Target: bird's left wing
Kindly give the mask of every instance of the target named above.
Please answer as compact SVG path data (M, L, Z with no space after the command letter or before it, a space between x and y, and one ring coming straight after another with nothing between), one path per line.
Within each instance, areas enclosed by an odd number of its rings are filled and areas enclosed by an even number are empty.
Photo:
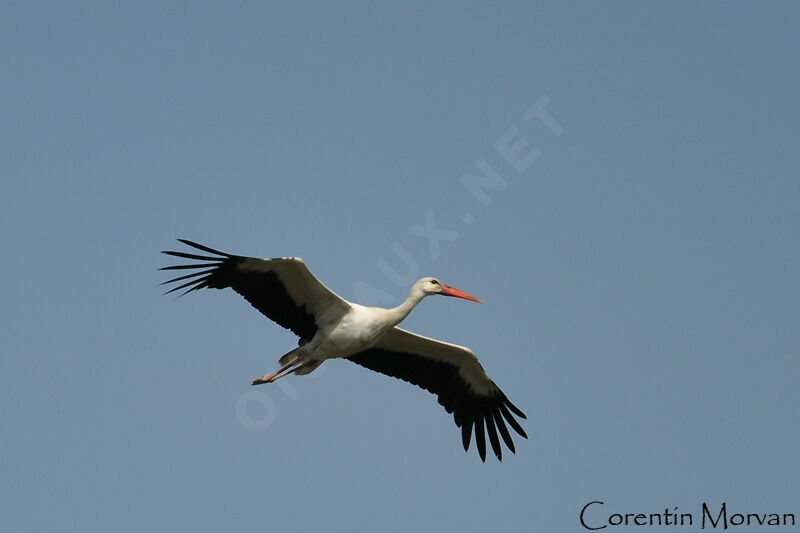
M309 270L302 259L294 257L284 258L262 259L232 255L180 238L180 242L214 256L192 254L178 251L163 251L168 255L205 262L164 267L160 270L200 269L200 271L168 280L165 284L185 281L167 292L186 289L181 295L202 288L232 288L266 316L280 325L291 330L300 337L310 340L319 328L338 321L350 309L350 304L320 282Z
M484 426L496 457L502 461L502 451L498 437L498 432L509 449L515 453L514 443L506 426L506 421L520 436L528 437L512 414L522 418L526 418L523 412L516 407L487 375L474 353L465 347L432 339L395 327L386 334L374 347L348 357L352 361L371 370L404 380L437 395L440 403L448 413L453 413L456 425L461 427L464 450L468 450L474 426L476 444L481 459L485 461L486 449Z

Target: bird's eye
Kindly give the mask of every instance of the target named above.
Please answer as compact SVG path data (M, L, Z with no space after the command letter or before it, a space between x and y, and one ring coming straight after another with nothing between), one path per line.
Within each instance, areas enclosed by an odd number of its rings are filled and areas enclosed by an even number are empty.
M438 281L434 279L435 280L431 280L431 283L435 285L439 285L439 282Z

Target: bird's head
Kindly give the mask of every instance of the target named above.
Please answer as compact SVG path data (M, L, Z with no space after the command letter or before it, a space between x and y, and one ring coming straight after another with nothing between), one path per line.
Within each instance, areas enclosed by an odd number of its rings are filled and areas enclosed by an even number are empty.
M471 301L482 303L480 299L463 291L447 285L441 282L437 279L433 277L425 277L418 281L415 288L418 288L425 296L435 294L461 298Z

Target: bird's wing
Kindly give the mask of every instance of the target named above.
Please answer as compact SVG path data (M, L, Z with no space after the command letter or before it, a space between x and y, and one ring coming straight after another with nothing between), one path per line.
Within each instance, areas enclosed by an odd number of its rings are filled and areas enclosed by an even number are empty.
M446 411L453 414L456 425L461 427L464 450L468 450L474 426L476 444L481 459L485 461L486 447L484 427L494 452L498 459L502 460L502 451L498 437L498 432L509 449L515 453L514 443L506 426L506 422L520 435L527 439L527 435L513 415L526 419L523 412L513 405L486 373L473 352L467 348L418 335L396 327L386 334L374 347L348 357L352 361L371 370L404 380L436 394Z
M301 258L285 258L261 259L226 254L187 240L179 239L180 242L214 256L192 254L178 251L163 251L169 255L204 262L164 267L160 270L200 269L200 271L168 280L163 284L183 282L167 292L186 289L181 295L205 287L220 289L231 287L263 314L285 328L289 329L302 338L311 339L318 329L337 322L350 309L350 304L322 284L309 270Z

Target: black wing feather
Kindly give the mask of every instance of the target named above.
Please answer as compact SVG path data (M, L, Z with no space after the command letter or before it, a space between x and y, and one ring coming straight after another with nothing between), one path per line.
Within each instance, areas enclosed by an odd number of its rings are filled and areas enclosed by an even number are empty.
M511 403L503 392L497 388L488 395L476 393L462 377L456 365L412 353L395 351L382 348L372 348L350 356L347 359L371 370L397 378L418 386L438 396L439 402L448 413L452 413L456 424L461 429L463 447L468 450L474 428L476 445L481 459L485 460L486 450L485 425L493 451L499 460L503 460L497 429L511 452L515 453L513 442L506 426L502 422L503 418L509 421L509 425L520 435L527 438L524 431L510 413L509 409L519 416L525 418L524 413Z
M170 283L203 275L213 272L213 268L208 270L206 270L189 274L171 279L160 284L163 285Z
M465 421L461 427L462 429L462 441L464 448L465 452L468 451L472 433L472 429L473 423L471 419Z
M475 436L476 444L481 460L485 463L486 453L486 446L484 428L484 422L482 416L476 414L475 423Z
M513 441L501 415L498 410L493 412L495 423L506 445L514 454L515 452L515 447Z
M502 460L502 450L500 446L499 440L494 422L493 414L490 413L488 416L485 416L485 423L490 442L492 446L492 449L498 459L498 460Z

